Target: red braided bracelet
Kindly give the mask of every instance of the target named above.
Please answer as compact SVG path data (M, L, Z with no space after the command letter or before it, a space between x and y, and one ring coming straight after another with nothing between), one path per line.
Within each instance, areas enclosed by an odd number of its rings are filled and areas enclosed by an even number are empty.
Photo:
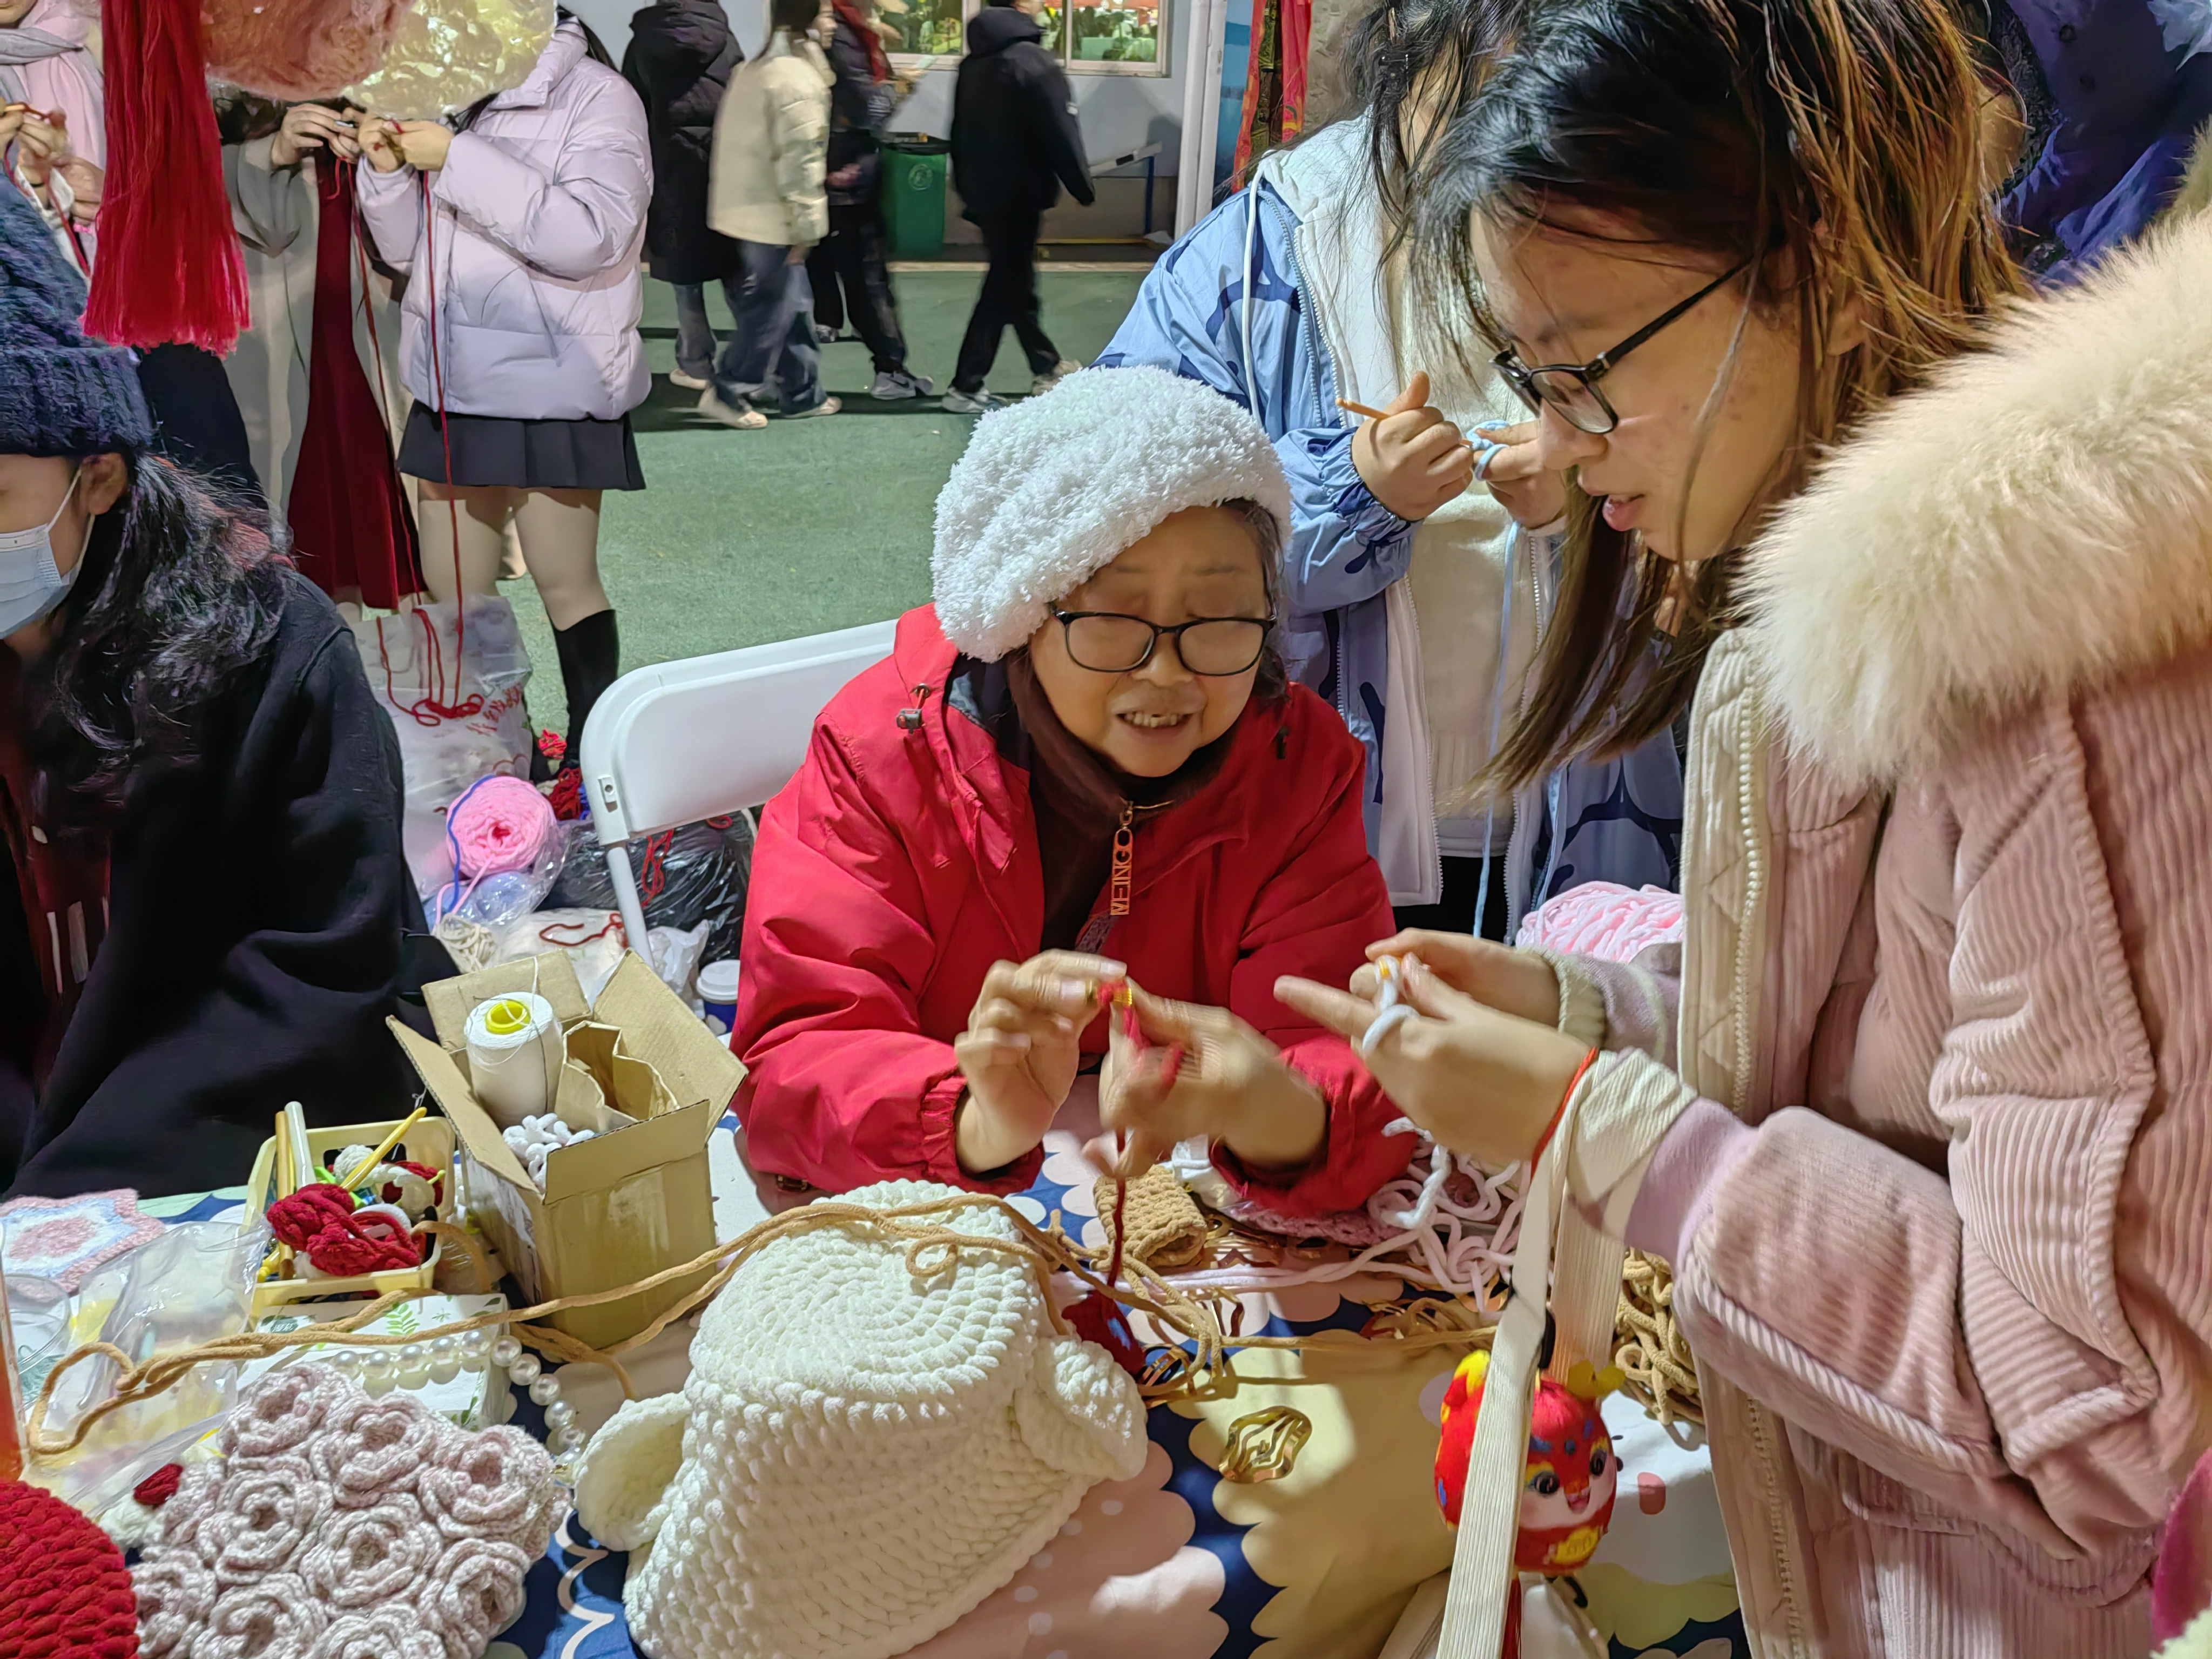
M1572 1075L1550 1120L1527 1161L1527 1168L1532 1175L1552 1139L1577 1087L1601 1055L1601 1048L1594 1047L1586 1054Z

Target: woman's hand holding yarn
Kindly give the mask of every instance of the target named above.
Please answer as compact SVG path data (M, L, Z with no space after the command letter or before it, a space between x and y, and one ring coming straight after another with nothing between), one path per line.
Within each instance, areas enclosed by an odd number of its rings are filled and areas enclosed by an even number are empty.
M1380 1012L1378 999L1290 976L1277 981L1276 994L1287 1006L1347 1038L1392 1100L1440 1144L1498 1170L1525 1159L1540 1146L1589 1051L1548 1022L1503 1012L1455 989L1415 956L1401 957L1398 975L1401 1000L1419 1016L1393 1025L1367 1050L1359 1046ZM1371 982L1372 969L1360 971Z
M1533 528L1553 524L1565 513L1567 499L1565 475L1548 462L1539 442L1540 422L1534 420L1514 425L1490 423L1474 428L1478 442L1484 446L1477 456L1475 477L1522 526Z
M1557 1024L1560 1011L1560 988L1555 969L1540 955L1469 935L1415 929L1403 931L1367 947L1368 965L1355 972L1349 985L1352 995L1373 1000L1381 989L1376 964L1382 957L1402 958L1410 956L1453 990L1506 1014L1551 1026Z
M988 974L965 1030L952 1048L969 1088L956 1122L956 1147L961 1167L972 1175L1000 1168L1036 1147L1072 1088L1080 1063L1079 1038L1098 1012L1098 987L1121 983L1127 970L1118 962L1078 952L1047 951L1021 964L1000 961Z
M395 124L379 117L368 117L362 119L358 130L358 139L363 157L375 172L387 173L397 170L404 160L398 147L398 131Z
M422 173L436 172L446 164L453 133L441 122L416 120L399 123L391 130L402 159Z
M1268 1038L1228 1010L1158 999L1133 986L1129 992L1141 1042L1115 1021L1100 1091L1102 1127L1121 1139L1114 1173L1132 1178L1168 1156L1176 1144L1199 1136L1223 1146L1249 1166L1275 1170L1295 1169L1310 1161L1324 1143L1328 1118L1327 1105L1317 1086L1290 1066Z

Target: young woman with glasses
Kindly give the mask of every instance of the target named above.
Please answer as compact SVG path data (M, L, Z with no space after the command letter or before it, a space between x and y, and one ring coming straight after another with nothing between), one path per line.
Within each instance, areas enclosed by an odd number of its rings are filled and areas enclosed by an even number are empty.
M1395 1115L1342 1038L1289 1013L1273 995L1280 974L1348 975L1391 915L1361 824L1362 748L1312 691L1288 685L1273 647L1289 493L1275 453L1255 419L1205 386L1151 368L1087 372L981 424L939 501L933 606L903 617L891 659L859 678L821 715L807 763L763 815L747 911L733 1046L750 1068L738 1103L755 1167L836 1191L896 1176L1009 1192L1035 1178L1042 1140L1083 1071L1103 1060L1102 1117L1135 1171L1193 1137L1212 1142L1227 1202L1295 1218L1355 1209L1407 1164L1406 1141L1382 1133ZM1142 1039L1133 1042L1099 1000L1126 986Z
M1759 1651L1912 1659L2124 1659L2149 1648L2148 1571L2167 1505L2212 1435L2212 223L2188 222L2031 309L1985 197L1971 50L1943 0L1562 0L1535 11L1455 131L1425 245L1451 278L1478 283L1487 349L1538 415L1540 444L1577 488L1560 618L1498 769L1510 784L1584 746L1631 744L1689 712L1685 941L1623 967L1425 939L1403 981L1419 1016L1381 1035L1370 1062L1398 1103L1443 1141L1505 1164L1556 1143L1573 1217L1673 1264L1673 1307L1694 1353L1746 1617ZM1370 974L1343 990L1282 987L1291 1005L1347 1032L1377 1018Z

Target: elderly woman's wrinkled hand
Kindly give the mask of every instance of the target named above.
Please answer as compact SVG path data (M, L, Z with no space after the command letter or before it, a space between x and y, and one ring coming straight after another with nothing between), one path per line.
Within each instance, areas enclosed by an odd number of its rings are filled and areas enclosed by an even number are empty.
M1072 1089L1080 1063L1080 1036L1097 1014L1099 986L1120 984L1127 968L1109 959L1072 951L1046 951L1019 964L1001 960L988 971L965 1030L953 1043L954 1055L969 1085L956 1124L956 1152L962 1168L972 1175L1000 1168L1036 1147Z
M1133 986L1129 988L1143 1043L1133 1042L1121 1028L1119 1010L1110 1011L1109 1052L1100 1089L1101 1126L1121 1143L1111 1162L1115 1173L1132 1177L1164 1158L1182 1140L1200 1137L1224 1146L1249 1167L1280 1171L1310 1163L1326 1140L1327 1106L1316 1085L1292 1068L1265 1036L1228 1010L1156 998Z
M1400 958L1400 1000L1414 1012L1382 1030L1370 1051L1361 1043L1383 1010L1379 994L1364 996L1304 979L1285 978L1275 986L1279 1000L1311 1020L1345 1036L1394 1102L1439 1143L1496 1169L1526 1159L1540 1145L1586 1058L1586 1048L1548 1024L1503 1012L1455 989L1414 956ZM1371 969L1360 970L1365 982L1373 983Z

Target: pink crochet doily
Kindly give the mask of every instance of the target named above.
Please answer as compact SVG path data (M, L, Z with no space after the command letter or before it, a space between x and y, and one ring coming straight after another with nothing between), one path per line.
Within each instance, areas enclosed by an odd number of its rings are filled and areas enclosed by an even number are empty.
M137 1209L134 1190L118 1189L58 1200L33 1196L19 1198L0 1206L0 1274L49 1279L73 1294L97 1268L161 1235L164 1224Z

